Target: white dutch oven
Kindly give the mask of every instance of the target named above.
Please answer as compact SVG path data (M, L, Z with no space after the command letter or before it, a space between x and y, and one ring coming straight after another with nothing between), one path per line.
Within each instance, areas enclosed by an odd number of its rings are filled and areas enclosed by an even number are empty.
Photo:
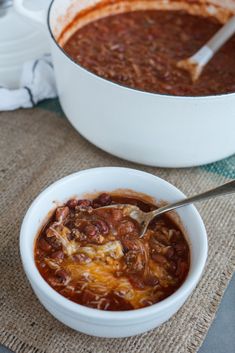
M74 127L87 139L102 149L122 158L136 162L155 166L170 167L183 167L199 165L215 161L235 153L235 94L226 94L207 97L181 97L149 93L125 87L99 77L83 68L71 60L61 48L57 41L62 31L74 18L77 13L105 0L53 0L48 11L33 12L23 6L23 0L15 0L15 7L21 13L47 26L51 39L51 47L60 102L66 115ZM153 8L186 9L193 13L209 13L218 17L222 22L226 21L231 14L235 13L235 6L234 1L199 0L194 2L166 0L140 0L135 2L129 0L113 1L104 9L103 13L95 13L95 18L119 12L132 8ZM60 41L60 45L77 27L75 26ZM92 18L87 18L88 23Z

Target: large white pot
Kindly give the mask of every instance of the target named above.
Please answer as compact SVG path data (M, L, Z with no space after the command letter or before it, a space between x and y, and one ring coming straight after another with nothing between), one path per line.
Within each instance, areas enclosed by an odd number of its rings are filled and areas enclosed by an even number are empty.
M23 0L15 0L16 9L22 13L40 22L47 27L51 38L51 45L60 102L65 113L72 125L87 139L102 149L115 155L136 162L154 166L171 167L188 167L212 162L228 156L235 152L235 94L227 94L205 97L181 97L149 93L125 87L102 78L88 71L71 60L61 48L57 42L58 37L65 26L74 18L75 14L90 6L104 0L53 0L47 13L43 11L36 13L24 8L22 4ZM198 5L181 1L154 1L148 0L143 3L138 2L139 6L160 7L189 8L191 12L200 13L201 7L215 14L224 21L235 11L233 1L223 5L221 1L211 0L206 8L203 0L198 1ZM112 1L114 5L107 9L106 14L110 12L124 11L126 6L130 5L130 1L124 0L123 3Z

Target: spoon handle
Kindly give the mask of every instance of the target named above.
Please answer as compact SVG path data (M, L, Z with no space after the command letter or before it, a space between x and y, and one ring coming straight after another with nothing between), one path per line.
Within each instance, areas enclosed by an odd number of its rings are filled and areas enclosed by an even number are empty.
M181 207L189 204L194 202L201 201L215 197L224 195L232 193L235 193L235 180L232 181L227 183L213 189L197 195L188 198L165 206L158 209L152 212L152 215L156 216L162 213L173 210L173 209Z
M235 16L231 17L226 24L210 39L206 45L213 51L213 53L217 52L226 41L234 34L235 30Z

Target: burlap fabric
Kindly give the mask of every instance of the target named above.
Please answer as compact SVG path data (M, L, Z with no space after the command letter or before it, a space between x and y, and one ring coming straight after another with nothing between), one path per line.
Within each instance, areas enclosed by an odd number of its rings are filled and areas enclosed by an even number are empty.
M214 317L222 296L235 267L235 251L234 223L235 207L234 200L230 197L216 199L197 205L205 223L209 238L209 255L206 269L203 277L194 293L180 311L170 321L149 333L125 339L101 339L78 333L58 322L43 308L32 291L22 270L18 247L19 231L23 216L30 203L43 188L57 179L75 171L98 166L127 166L144 170L164 178L178 187L188 195L208 189L226 181L226 178L216 173L210 173L200 168L169 170L139 166L120 160L101 151L90 144L75 132L69 124L52 113L36 109L0 114L0 184L1 194L0 217L0 274L1 284L0 295L1 313L0 322L1 334L0 343L4 344L16 352L39 353L73 352L84 353L151 353L193 353L198 350Z

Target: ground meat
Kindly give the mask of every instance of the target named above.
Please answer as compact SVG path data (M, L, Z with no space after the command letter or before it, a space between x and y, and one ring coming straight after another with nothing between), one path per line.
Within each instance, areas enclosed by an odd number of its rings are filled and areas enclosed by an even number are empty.
M120 84L145 91L164 94L188 96L198 96L235 92L235 67L234 63L235 51L235 35L231 38L213 58L204 70L199 80L193 84L188 73L177 68L177 63L182 59L188 58L206 43L209 38L221 28L221 24L213 17L194 16L182 11L141 10L111 16L92 22L81 28L65 43L63 48L72 59L87 69L102 77ZM98 205L102 204L101 199L107 204L104 195L99 200Z

